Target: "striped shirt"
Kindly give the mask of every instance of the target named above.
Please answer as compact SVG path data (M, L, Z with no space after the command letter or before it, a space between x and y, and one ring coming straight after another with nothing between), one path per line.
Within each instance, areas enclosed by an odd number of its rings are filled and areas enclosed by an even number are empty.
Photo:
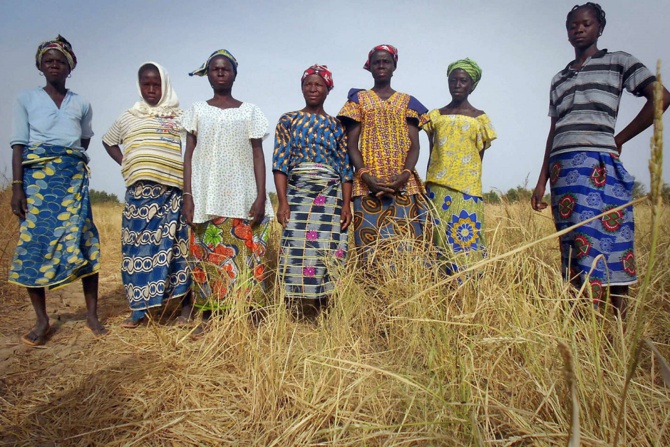
M625 52L608 52L604 48L588 59L578 71L571 68L572 62L552 79L550 97L549 116L556 118L556 125L551 155L576 151L595 151L616 154L617 150L614 138L615 127L620 101L624 88L636 96L641 96L643 89L657 78L636 58Z
M122 173L127 187L140 180L151 181L168 186L183 188L183 165L181 153L181 146L180 127L174 118L152 117L137 117L126 110L116 121L103 137L103 142L111 146L116 145L123 145Z

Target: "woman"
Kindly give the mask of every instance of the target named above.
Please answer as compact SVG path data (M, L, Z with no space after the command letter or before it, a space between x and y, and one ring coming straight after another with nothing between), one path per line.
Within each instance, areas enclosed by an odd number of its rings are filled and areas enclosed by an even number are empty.
M484 214L484 205L482 197L482 163L484 152L497 136L489 118L482 110L478 110L469 103L469 97L480 81L482 72L476 62L466 58L450 64L447 72L451 102L442 108L433 110L428 114L429 122L424 127L429 136L430 146L430 156L427 173L427 194L432 203L435 219L434 242L449 274L465 268L486 256L483 222Z
M150 308L163 305L169 299L182 298L182 314L178 319L178 323L188 324L191 309L190 298L191 279L187 263L188 249L188 228L181 215L183 180L183 169L179 118L182 114L177 96L171 86L168 74L163 67L154 62L147 62L140 67L138 73L138 88L141 100L121 115L103 137L103 144L108 153L121 167L127 189L122 224L122 277L126 294L132 313L121 325L125 328L135 328L147 320L147 315ZM119 146L124 145L124 153Z
M230 306L222 301L230 295L259 298L258 287L264 277L263 257L266 251L269 221L274 212L267 197L265 183L265 168L262 141L267 135L268 121L259 108L252 104L239 101L232 96L232 89L237 76L238 62L227 50L218 50L211 54L205 63L189 75L206 76L213 90L213 96L209 101L196 102L184 115L182 123L187 135L184 163L184 218L194 229L191 238L191 253L195 261L193 271L196 305L204 311L203 318L208 321L212 311Z
M372 73L374 85L370 90L350 89L347 102L338 115L346 127L348 138L348 152L356 171L353 187L354 217L354 237L356 246L366 248L365 252L379 240L397 236L409 236L416 239L422 235L425 218L425 208L421 195L424 191L421 181L414 170L419 154L419 127L425 124L427 109L412 96L392 90L391 79L397 67L398 50L390 45L378 45L370 51L364 68Z
M66 80L78 62L69 42L60 35L54 40L43 42L36 51L36 67L47 82L44 87L23 92L18 98L13 113L13 129L10 143L13 151L12 167L13 175L11 204L13 213L20 219L19 238L9 275L9 282L25 286L36 314L36 323L32 330L22 337L22 341L31 346L44 345L50 330L49 319L46 311L45 288L53 289L64 286L77 279L82 279L87 312L86 325L98 337L108 332L98 320L97 312L100 247L97 229L94 223L89 198L89 177L87 148L93 135L91 124L92 110L89 102L66 88Z
M301 79L305 108L282 115L276 127L273 163L274 179L279 203L277 218L284 228L282 236L279 274L288 302L294 302L300 298L305 315L314 314L327 305L327 300L333 289L336 276L336 266L344 261L348 246L348 235L346 231L351 221L350 203L353 174L347 152L346 135L340 121L325 112L323 105L334 85L332 75L327 66L313 65L304 71Z
M625 169L619 158L623 145L651 125L653 118L653 91L656 78L639 60L629 54L598 49L598 40L606 25L605 13L599 5L591 2L575 7L568 13L566 23L568 38L575 51L575 59L554 77L551 84L549 115L551 122L542 168L531 201L532 208L539 212L547 206L543 201L546 183L550 181L552 210L557 230L561 230L615 207L631 202L634 179ZM585 281L589 286L596 305L609 294L617 315L624 318L629 285L637 282L634 248L634 224L632 206L610 213L561 237L562 266L566 276L579 288ZM624 88L635 95L646 97L646 102L639 113L625 128L615 135L614 131L620 99ZM663 88L663 105L666 110L670 102L670 93Z

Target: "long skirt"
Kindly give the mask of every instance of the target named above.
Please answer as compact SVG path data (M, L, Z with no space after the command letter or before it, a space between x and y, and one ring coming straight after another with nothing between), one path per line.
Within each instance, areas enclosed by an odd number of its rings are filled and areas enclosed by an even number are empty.
M266 253L270 219L266 217L259 225L251 226L251 220L221 217L197 225L191 233L190 244L194 293L196 307L205 310L221 310L231 307L231 302L225 298L235 298L243 296L250 300L249 305L263 305L263 282L265 275L264 257Z
M482 260L487 256L484 232L484 203L482 197L472 196L450 188L429 182L426 186L434 217L433 242L438 251L438 257L446 269L448 273L454 273L464 269Z
M634 178L627 172L617 156L606 153L585 151L564 153L549 158L552 211L557 230L561 230L631 201ZM604 285L628 285L637 282L634 249L634 221L633 210L630 205L622 210L610 213L565 235L560 238L562 266L565 275L570 279L590 283L594 300L601 300Z
M414 242L421 243L427 216L427 209L425 201L422 195L416 194L414 195L385 195L380 198L370 195L354 197L354 216L353 221L355 246L363 249L360 254L365 257L369 254L371 249L383 246L387 240L394 244L398 241L403 246L395 248L409 250Z
M122 224L122 279L131 310L135 312L134 316L143 316L147 309L161 305L169 299L182 297L190 291L191 279L188 263L188 228L181 214L182 196L181 190L148 181L138 181L126 190Z
M311 163L302 163L291 171L288 183L287 196L290 208L290 219L282 233L279 270L279 275L287 298L298 298L317 299L324 298L332 293L337 276L337 271L345 259L348 248L348 232L342 232L340 222L342 207L342 186L339 175L329 166Z
M53 289L64 286L77 279L97 273L100 267L100 246L98 232L93 220L89 197L89 183L88 158L84 150L44 144L37 144L23 149L23 185L27 200L28 211L19 228L19 238L9 274L9 282L28 287L46 287Z

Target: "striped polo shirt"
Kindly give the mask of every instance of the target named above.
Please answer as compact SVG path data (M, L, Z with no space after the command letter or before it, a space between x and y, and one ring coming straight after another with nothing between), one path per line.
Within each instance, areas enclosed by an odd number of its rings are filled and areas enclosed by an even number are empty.
M138 117L126 110L116 121L103 137L103 142L109 145L123 145L122 173L127 187L140 180L151 181L164 185L183 189L183 165L181 151L181 128L175 118L152 117Z
M552 79L550 97L549 116L556 118L556 125L551 155L575 151L596 151L617 154L617 149L614 138L615 125L622 93L624 88L636 96L641 96L643 89L657 78L636 58L625 52L609 52L603 48L587 60L578 71L571 68L572 62Z

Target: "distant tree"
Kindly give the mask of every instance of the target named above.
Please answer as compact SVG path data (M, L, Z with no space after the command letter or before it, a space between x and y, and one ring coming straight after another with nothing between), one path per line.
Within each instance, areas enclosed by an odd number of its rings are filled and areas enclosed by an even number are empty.
M276 192L272 191L273 192L269 192L269 197L274 210L276 210L278 207L278 197Z
M120 203L119 198L115 194L109 193L105 191L100 191L92 189L90 191L90 200L92 204L101 204L105 203L118 204Z
M529 201L532 195L532 191L523 186L520 185L515 188L511 188L504 194L502 198L509 203L513 203L521 201Z
M662 200L664 204L670 204L670 184L666 183L665 182L662 186L661 194Z
M497 192L496 192L492 190L483 194L483 198L485 203L493 204L497 204L501 202L501 199Z
M635 180L633 187L632 193L633 199L637 199L642 197L646 195L647 193L645 185L640 182L641 181Z

